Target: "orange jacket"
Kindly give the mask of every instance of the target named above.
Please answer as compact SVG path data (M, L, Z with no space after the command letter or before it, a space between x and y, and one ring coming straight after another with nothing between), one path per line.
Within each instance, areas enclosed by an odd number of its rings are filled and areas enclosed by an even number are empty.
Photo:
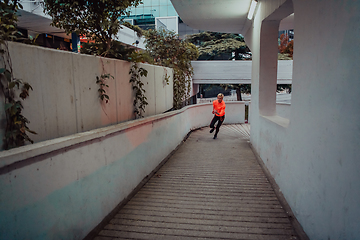
M217 116L224 116L225 114L225 110L226 106L224 101L223 100L220 104L218 101L219 100L214 100L213 103L213 111L217 110L216 111L220 114L214 114Z

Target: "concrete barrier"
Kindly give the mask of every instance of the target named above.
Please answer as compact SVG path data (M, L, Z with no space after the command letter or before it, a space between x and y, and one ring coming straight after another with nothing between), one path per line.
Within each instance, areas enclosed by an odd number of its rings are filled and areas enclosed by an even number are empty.
M11 42L8 43L13 66L14 77L19 78L31 84L33 88L28 99L23 102L24 108L23 115L30 120L29 128L39 134L29 136L36 142L52 139L115 124L134 119L133 108L134 95L132 89L129 72L131 63L125 61L80 54ZM141 79L144 84L149 105L146 108L145 116L150 116L164 112L172 108L173 100L172 69L148 64L139 64L148 70L148 76ZM111 100L106 104L99 99L98 94L99 87L96 83L96 78L108 72L115 78L106 80L109 87L105 89ZM1 147L5 129L4 111L0 111L0 143ZM170 85L165 84L165 73L170 77ZM0 109L3 109L3 104Z
M140 182L164 159L179 145L190 130L209 125L212 117L212 104L199 104L185 107L183 109L145 118L54 139L0 152L0 239L82 239L125 198L129 195ZM227 103L225 123L240 123L245 121L237 111L244 112L244 102L239 102Z

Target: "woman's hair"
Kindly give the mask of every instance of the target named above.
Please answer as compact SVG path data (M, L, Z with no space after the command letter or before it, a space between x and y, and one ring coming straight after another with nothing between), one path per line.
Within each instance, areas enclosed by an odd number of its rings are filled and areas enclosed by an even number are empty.
M220 92L217 96L217 97L224 98L224 95L221 93Z

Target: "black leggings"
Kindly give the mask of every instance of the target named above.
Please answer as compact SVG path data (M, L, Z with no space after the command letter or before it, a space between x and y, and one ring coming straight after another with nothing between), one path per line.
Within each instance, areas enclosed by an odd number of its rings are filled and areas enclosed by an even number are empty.
M210 127L210 128L214 128L215 123L218 121L218 123L216 127L216 130L215 135L217 135L219 131L220 127L222 124L225 118L225 115L220 117L215 115L214 116L211 122Z

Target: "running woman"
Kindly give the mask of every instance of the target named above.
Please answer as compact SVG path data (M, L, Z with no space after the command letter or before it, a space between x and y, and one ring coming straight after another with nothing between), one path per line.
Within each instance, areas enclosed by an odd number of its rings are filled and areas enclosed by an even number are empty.
M225 110L226 106L224 100L223 102L224 95L221 93L220 92L217 96L217 100L214 100L213 103L213 109L212 114L213 112L214 116L211 122L210 127L211 128L210 133L212 133L215 129L215 123L218 121L216 128L215 134L213 138L214 139L216 139L220 128L225 118Z

